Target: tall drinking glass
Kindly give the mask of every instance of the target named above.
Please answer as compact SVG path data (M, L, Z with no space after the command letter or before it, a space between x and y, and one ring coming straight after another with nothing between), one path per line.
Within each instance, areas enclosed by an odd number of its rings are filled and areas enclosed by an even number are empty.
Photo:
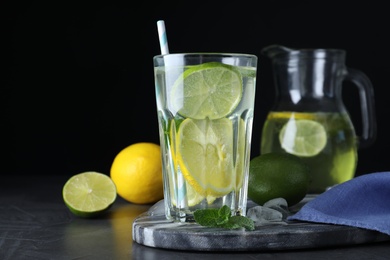
M232 215L246 215L248 171L249 167L256 80L257 56L246 54L212 53L183 53L154 56L154 62L155 84L163 171L165 212L167 219L184 222L194 222L193 213L196 209L219 208L226 205L231 209Z

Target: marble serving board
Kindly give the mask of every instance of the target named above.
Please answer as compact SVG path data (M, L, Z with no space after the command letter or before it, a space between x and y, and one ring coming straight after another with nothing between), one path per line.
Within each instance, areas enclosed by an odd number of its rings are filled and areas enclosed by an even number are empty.
M312 248L319 248L335 246L352 245L367 243L378 242L390 240L390 236L376 231L340 225L333 225L291 221L286 220L284 224L269 224L262 226L257 226L254 231L236 230L231 230L219 228L210 228L201 226L195 223L180 223L171 221L166 219L162 209L161 211L162 201L160 201L147 212L143 213L134 220L132 228L132 236L134 241L139 244L150 247L178 250L197 251L261 251L284 250Z

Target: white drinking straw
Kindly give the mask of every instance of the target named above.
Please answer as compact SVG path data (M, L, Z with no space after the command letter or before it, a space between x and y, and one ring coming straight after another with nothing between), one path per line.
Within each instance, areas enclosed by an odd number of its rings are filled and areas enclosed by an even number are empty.
M162 54L167 54L169 53L167 37L165 28L165 24L163 20L159 20L157 23L159 38L161 53Z
M184 177L180 175L172 181L177 188L177 190L175 193L177 203L177 207L184 209L187 208L186 191L186 185ZM162 55L167 54L169 54L168 44L166 31L165 26L165 24L163 20L158 20L157 23L159 39L161 52ZM173 164L172 167L174 167ZM177 171L177 169L174 170Z

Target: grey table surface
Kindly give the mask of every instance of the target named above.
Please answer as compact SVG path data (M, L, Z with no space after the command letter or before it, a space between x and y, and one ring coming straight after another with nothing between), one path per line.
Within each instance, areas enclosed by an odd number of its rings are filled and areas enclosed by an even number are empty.
M62 188L68 178L67 176L44 176L27 175L23 176L8 176L0 182L0 260L18 259L110 259L157 259L161 260L168 259L228 259L337 259L390 259L390 241L367 243L354 245L290 250L268 250L231 252L214 252L165 249L145 246L134 242L132 236L132 224L137 217L148 210L153 205L136 205L119 198L107 214L96 219L82 219L71 214L63 203L62 196Z

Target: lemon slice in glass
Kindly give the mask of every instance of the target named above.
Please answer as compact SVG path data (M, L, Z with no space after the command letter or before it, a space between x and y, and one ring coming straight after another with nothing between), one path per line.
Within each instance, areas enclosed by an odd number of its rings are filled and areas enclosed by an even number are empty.
M190 184L186 180L183 187L178 190L174 190L176 186L174 184L173 176L169 176L169 182L171 198L173 205L177 206L177 198L186 198L186 204L191 207L196 205L205 199L207 199L207 203L211 203L217 198L210 196L204 197L204 196L196 192ZM173 140L176 140L176 130L180 124L184 120L172 120L170 133L171 147L171 154L173 158L173 167L177 168L177 164L175 148L176 147ZM179 194L180 192L183 193L183 192L186 194Z
M231 121L226 118L215 120L200 120L186 119L181 124L178 132L177 155L178 163L184 177L189 185L191 185L195 192L202 197L218 197L223 196L229 193L234 189L234 185L236 181L234 178L235 170L233 160L233 126Z
M222 118L230 114L237 106L241 100L243 89L241 74L231 66L216 62L211 62L195 66L185 71L176 81L172 89L170 96L171 102L181 116L196 119L217 119Z
M110 177L104 174L96 172L82 172L84 173L77 174L71 177L64 185L62 193L64 202L71 212L76 215L82 217L95 217L107 211L115 201L117 196L116 186Z
M317 122L312 120L300 119L301 120L290 119L282 128L279 134L279 140L283 149L287 152L299 156L306 157L310 157L314 156L318 154L325 148L327 141L327 136L326 131L323 125Z
M177 198L182 198L180 199L187 198L186 204L189 206L194 206L202 201L204 197L196 192L192 187L192 186L185 182L183 187L178 188L178 185L174 185L174 182L178 181L174 176L170 175L168 179L169 183L171 197L171 201L174 206L180 206L177 203ZM176 136L176 132L180 125L183 120L179 119L176 120L172 119L170 125L170 130L169 134L170 142L170 148L173 164L169 167L174 167L171 172L177 171L176 148L175 142L177 138Z

